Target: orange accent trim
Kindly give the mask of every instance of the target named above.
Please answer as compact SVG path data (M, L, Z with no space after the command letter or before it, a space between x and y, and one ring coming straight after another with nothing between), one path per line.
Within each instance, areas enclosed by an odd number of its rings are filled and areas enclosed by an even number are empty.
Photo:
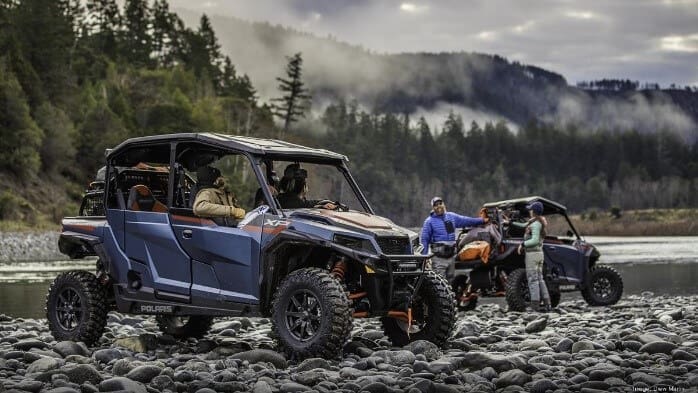
M411 322L411 309L412 308L408 309L408 312L400 311L388 311L388 316L391 317L402 320L406 322Z
M366 296L367 294L367 292L360 292L358 293L353 293L349 294L349 299L352 300L361 298Z
M270 227L263 228L258 226L252 225L247 225L242 228L242 229L249 232L253 232L257 233L261 232L267 234L276 235L285 229L286 229L286 226L282 226Z
M64 229L67 228L65 227L70 228L77 229L89 232L94 232L96 228L97 227L89 225L73 224L72 224L63 225Z
M354 318L364 318L368 317L368 312L364 312L366 311L362 312L355 312L352 314Z
M216 226L215 222L209 219L196 217L185 216L179 215L173 215L175 214L171 215L172 219L175 220L189 223L198 224L206 226Z

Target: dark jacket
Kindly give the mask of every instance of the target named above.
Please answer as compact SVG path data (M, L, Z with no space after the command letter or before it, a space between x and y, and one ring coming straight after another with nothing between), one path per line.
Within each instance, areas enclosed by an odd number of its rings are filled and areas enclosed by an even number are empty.
M474 218L460 215L450 212L446 212L442 215L437 215L432 211L424 222L420 238L422 244L424 248L422 254L429 254L429 244L441 241L455 241L455 228L462 228L475 226L484 224L484 220L480 218ZM447 223L450 223L451 231L447 231Z

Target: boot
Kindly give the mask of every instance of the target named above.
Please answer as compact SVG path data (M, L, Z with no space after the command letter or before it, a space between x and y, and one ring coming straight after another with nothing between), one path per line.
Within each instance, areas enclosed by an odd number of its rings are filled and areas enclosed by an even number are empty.
M548 313L552 311L552 307L551 304L550 299L543 299L544 304L542 312L544 312Z

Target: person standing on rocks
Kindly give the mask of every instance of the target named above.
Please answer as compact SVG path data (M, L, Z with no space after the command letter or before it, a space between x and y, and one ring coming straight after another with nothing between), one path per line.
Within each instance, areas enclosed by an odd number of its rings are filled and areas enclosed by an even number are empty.
M531 218L525 222L508 222L512 225L519 227L525 228L524 241L518 246L517 253L521 254L525 252L525 267L529 290L531 304L530 305L533 311L550 311L551 307L551 303L549 293L545 282L543 273L544 255L542 248L543 241L545 237L547 222L543 214L544 209L542 203L535 201L526 206ZM545 307L541 310L541 299Z
M432 210L429 216L425 219L421 233L420 240L423 247L422 254L427 255L430 249L430 244L443 241L451 241L455 242L455 228L463 228L486 224L485 219L464 216L451 212L447 212L445 204L442 198L437 196L431 199ZM454 275L453 258L448 258L432 257L432 269L450 282Z

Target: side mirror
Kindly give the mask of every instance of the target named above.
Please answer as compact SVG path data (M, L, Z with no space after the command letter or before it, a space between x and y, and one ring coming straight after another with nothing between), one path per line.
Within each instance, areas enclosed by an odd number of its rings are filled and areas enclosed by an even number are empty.
M573 231L568 229L566 233L566 236L569 237L574 237L574 233L572 232Z

